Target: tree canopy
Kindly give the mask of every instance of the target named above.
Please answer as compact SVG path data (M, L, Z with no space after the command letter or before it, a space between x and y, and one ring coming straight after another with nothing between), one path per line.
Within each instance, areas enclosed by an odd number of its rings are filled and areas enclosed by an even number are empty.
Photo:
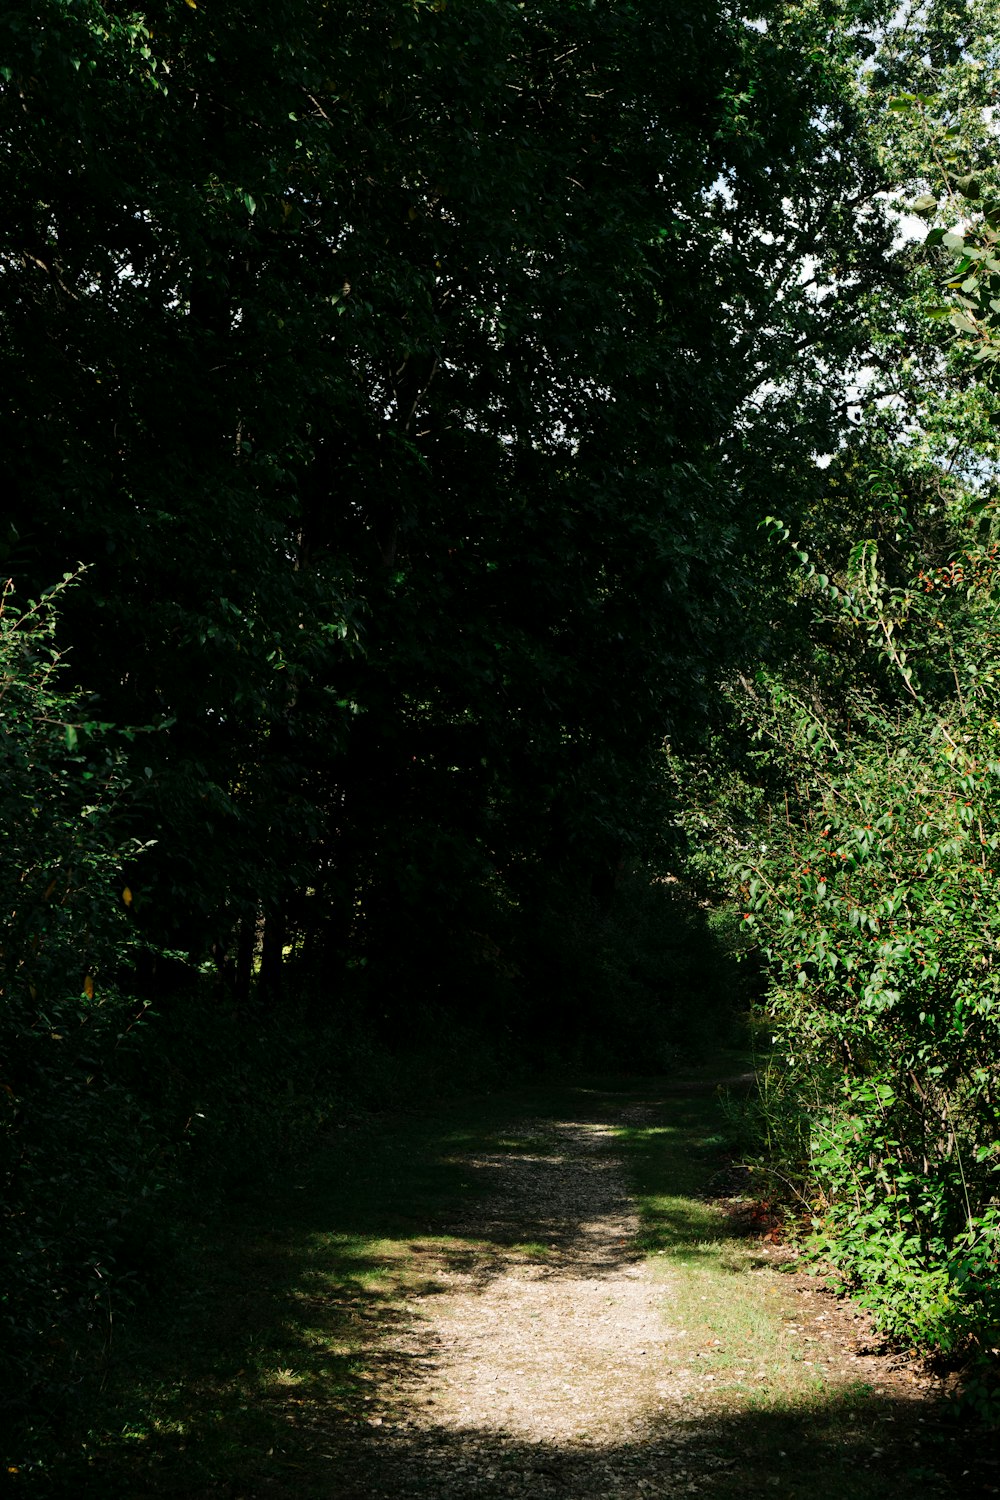
M794 471L839 420L823 384L859 345L858 297L884 274L878 174L849 89L852 36L873 8L846 6L835 28L821 7L737 9L686 6L369 4L344 16L293 3L249 25L244 7L49 5L41 27L15 6L4 21L7 203L2 355L13 402L5 418L7 568L31 592L82 561L91 571L66 612L73 670L114 723L171 725L151 750L135 828L159 842L134 875L135 913L199 957L266 910L280 929L295 892L319 892L309 923L328 928L335 948L381 948L398 921L439 921L452 940L495 922L481 907L538 902L537 879L597 882L648 835L640 814L652 751L703 713L716 668L740 640L751 491L777 463Z

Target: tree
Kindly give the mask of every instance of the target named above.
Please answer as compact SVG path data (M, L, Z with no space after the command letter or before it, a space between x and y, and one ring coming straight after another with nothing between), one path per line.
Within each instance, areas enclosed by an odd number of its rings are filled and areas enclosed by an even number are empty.
M282 952L300 940L325 970L406 951L395 987L455 956L454 978L499 950L494 977L525 969L537 914L554 902L606 899L620 862L656 839L654 747L704 719L715 671L741 644L756 514L773 507L773 486L816 485L809 450L833 442L844 417L829 394L833 373L856 360L864 290L884 278L878 162L857 127L856 38L884 12L869 3L658 8L650 4L371 4L337 19L300 0L255 27L240 6L154 6L139 17L49 0L43 32L17 7L5 19L9 223L1 301L4 370L20 404L7 416L10 568L35 589L80 558L92 565L87 592L65 615L75 666L112 721L172 723L140 765L146 795L130 813L130 831L158 841L132 873L136 912L151 931L201 958L213 947L248 984L250 950L265 916L265 974L279 987Z

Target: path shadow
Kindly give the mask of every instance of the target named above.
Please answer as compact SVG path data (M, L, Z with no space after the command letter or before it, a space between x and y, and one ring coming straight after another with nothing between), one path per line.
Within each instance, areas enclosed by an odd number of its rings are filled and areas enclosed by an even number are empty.
M696 1495L706 1500L759 1500L762 1495L787 1500L881 1500L894 1494L905 1500L975 1500L1000 1493L998 1460L988 1445L974 1445L943 1410L917 1420L909 1403L856 1393L813 1399L808 1405L724 1415L693 1414L679 1422L651 1423L622 1444L598 1445L582 1440L557 1445L526 1441L513 1434L387 1422L369 1427L362 1417L340 1425L303 1423L290 1409L267 1452L246 1453L226 1430L232 1416L221 1410L203 1413L202 1445L230 1455L224 1470L198 1472L181 1454L165 1452L130 1474L116 1467L57 1493L97 1500L136 1500L169 1495L194 1500L258 1500L478 1500L639 1500ZM311 1449L306 1459L302 1439L308 1429Z
M859 1393L821 1397L793 1409L752 1409L741 1415L694 1415L680 1422L653 1422L626 1443L606 1447L579 1442L555 1446L474 1430L383 1428L345 1444L326 1480L317 1474L312 1494L338 1500L508 1500L599 1500L642 1500L646 1497L698 1495L723 1500L754 1500L771 1495L790 1500L883 1500L886 1495L942 1500L998 1494L998 1460L990 1451L970 1450L967 1438L943 1412L918 1421L910 1404Z

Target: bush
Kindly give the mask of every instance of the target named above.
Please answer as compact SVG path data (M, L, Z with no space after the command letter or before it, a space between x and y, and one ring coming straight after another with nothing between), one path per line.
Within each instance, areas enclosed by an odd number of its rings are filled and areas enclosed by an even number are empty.
M880 640L889 677L829 712L782 682L759 679L771 696L768 730L789 780L787 806L759 836L757 856L741 870L745 926L764 948L773 972L768 1014L798 1113L798 1142L781 1167L813 1203L819 1245L890 1334L928 1351L992 1350L1000 1340L1000 1077L1000 909L995 901L1000 849L1000 737L998 733L994 550L966 561L977 586L957 600L921 578L911 590L887 592L864 560L866 584L842 600L848 627L863 639ZM941 692L940 658L947 651L953 668L953 694Z
M5 1349L0 1398L20 1404L56 1379L71 1379L76 1342L107 1329L111 1309L128 1284L116 1263L130 1226L145 1214L162 1178L162 1166L149 1120L126 1082L144 1015L118 988L135 948L121 866L137 849L116 842L114 810L128 791L110 727L88 722L81 696L66 692L55 637L55 603L69 579L18 614L9 584L0 605L0 886L0 1335Z

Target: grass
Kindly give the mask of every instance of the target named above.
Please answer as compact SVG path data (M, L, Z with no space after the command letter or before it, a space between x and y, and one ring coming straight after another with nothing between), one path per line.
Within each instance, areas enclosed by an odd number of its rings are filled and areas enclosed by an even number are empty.
M385 1132L373 1121L321 1142L311 1165L291 1181L249 1194L243 1203L181 1223L176 1256L161 1291L116 1339L100 1396L89 1393L90 1421L53 1455L54 1433L38 1431L36 1448L48 1461L22 1464L26 1475L57 1494L201 1494L225 1479L250 1493L282 1487L309 1470L316 1438L336 1431L363 1403L371 1375L366 1363L371 1329L403 1300L431 1288L441 1259L475 1250L434 1230L443 1208L465 1192L460 1168L441 1158L439 1123L409 1117Z
M208 1205L176 1225L177 1248L157 1295L115 1335L101 1389L39 1417L13 1457L12 1493L115 1500L119 1497L275 1496L279 1500L331 1500L331 1472L377 1391L392 1390L401 1372L374 1349L377 1332L412 1313L450 1270L472 1268L486 1275L502 1251L540 1260L552 1250L525 1222L485 1241L450 1230L478 1195L496 1187L482 1161L550 1154L553 1146L529 1122L578 1118L581 1104L609 1119L626 1103L663 1095L663 1080L617 1092L607 1079L585 1090L551 1088L478 1097L428 1110L361 1120L318 1141L309 1164L281 1183L260 1183L238 1204ZM713 1095L677 1093L657 1106L655 1121L619 1131L642 1214L642 1246L663 1285L665 1320L684 1331L681 1360L692 1379L690 1438L701 1458L706 1494L776 1493L791 1500L870 1500L892 1484L903 1493L946 1494L936 1456L880 1459L909 1418L861 1386L834 1385L798 1358L786 1327L796 1302L787 1281L698 1191L720 1164L725 1127ZM714 1477L712 1465L721 1452L739 1453L739 1467Z
M697 1429L713 1432L710 1445L739 1450L739 1492L779 1493L791 1500L872 1500L885 1495L887 1484L904 1486L903 1493L958 1494L948 1475L956 1473L955 1434L947 1425L877 1393L863 1380L844 1377L807 1362L802 1341L803 1292L792 1286L788 1266L783 1270L716 1205L697 1195L725 1161L726 1125L718 1094L710 1091L677 1094L658 1112L671 1122L618 1130L640 1209L642 1244L664 1289L663 1315L672 1328L683 1331L681 1366L695 1385L689 1400L698 1408ZM712 1493L730 1494L731 1472Z
M475 1159L550 1153L552 1143L529 1132L509 1132L519 1104L510 1093L426 1110L365 1118L318 1141L310 1161L284 1182L260 1183L236 1203L210 1204L176 1224L174 1257L163 1270L159 1291L115 1333L100 1390L82 1390L76 1403L41 1413L11 1449L8 1470L16 1489L54 1496L213 1495L227 1485L236 1493L329 1497L329 1453L363 1416L377 1381L392 1381L394 1372L372 1358L373 1335L441 1285L442 1272L495 1261L499 1247L441 1230L485 1189ZM521 1226L514 1226L504 1252L542 1260L552 1249ZM549 1090L547 1105L557 1110L566 1097ZM522 1110L529 1116L537 1101L525 1096Z

